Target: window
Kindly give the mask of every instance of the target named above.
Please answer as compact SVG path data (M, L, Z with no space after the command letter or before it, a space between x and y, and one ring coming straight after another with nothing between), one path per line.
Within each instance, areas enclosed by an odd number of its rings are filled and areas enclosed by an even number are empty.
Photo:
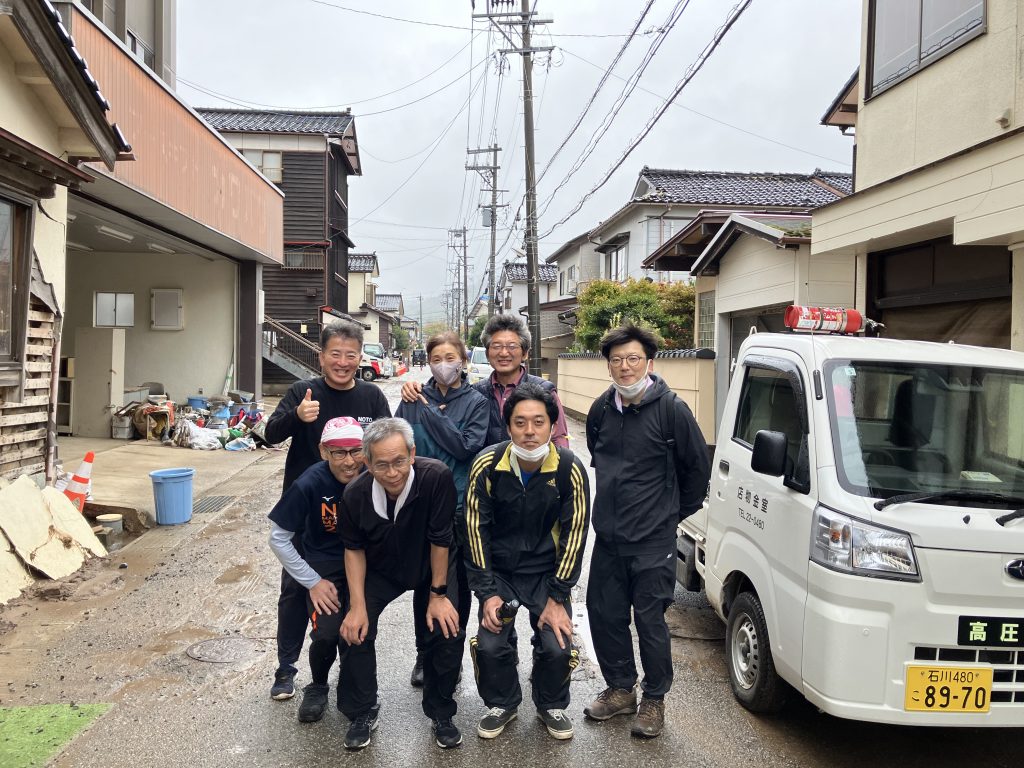
M283 168L282 153L279 151L269 151L250 149L242 149L243 156L265 176L270 181L274 183L281 183L283 179Z
M8 358L12 355L15 326L14 320L16 273L16 254L20 248L19 237L19 229L17 225L18 207L7 201L0 199L0 357Z
M715 325L716 321L715 306L715 291L709 291L698 294L699 313L698 324L698 338L697 343L698 347L712 349L715 345Z
M807 453L807 436L801 422L798 400L793 385L795 374L774 369L749 367L744 380L733 438L744 446L752 448L757 432L763 430L781 432L787 436L786 478L793 477L802 482L809 480Z
M661 217L653 217L646 220L646 236L647 246L645 255L649 255L689 223L691 219Z
M134 327L134 293L95 292L94 297L94 327Z
M614 281L622 281L626 278L628 267L627 262L628 246L627 242L605 254L605 278Z
M131 29L127 30L126 39L127 46L135 58L151 69L155 69L155 55L153 49L144 43Z
M16 192L12 191L9 197L0 197L0 386L20 386L24 373L22 363L27 342L30 274L32 259L33 198L23 198Z
M566 271L559 271L559 295L566 295Z
M872 4L870 52L871 62L871 82L869 95L875 95L985 32L985 0L874 0Z

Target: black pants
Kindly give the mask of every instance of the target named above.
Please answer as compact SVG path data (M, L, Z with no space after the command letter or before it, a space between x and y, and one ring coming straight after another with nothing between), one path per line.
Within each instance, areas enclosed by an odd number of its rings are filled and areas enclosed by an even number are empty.
M293 673L297 672L295 665L300 655L309 621L309 614L306 601L308 590L292 578L287 572L282 569L281 589L278 601L277 642L278 672L287 671Z
M460 630L465 632L471 611L471 596L466 575L465 562L460 551L456 551L454 555L456 567L456 573L459 621ZM429 581L414 590L413 599L413 609L415 615L425 615L430 597ZM415 623L416 649L418 654L423 652L425 645L425 637L422 631L425 627L425 623Z
M675 583L675 551L671 544L663 552L623 555L598 538L592 554L587 595L587 605L596 655L607 686L630 690L638 679L630 630L631 612L638 636L640 657L644 673L642 688L645 695L653 699L662 699L670 689L673 677L670 634L664 614L673 599Z
M350 720L370 710L377 700L376 654L375 649L379 617L384 608L408 590L379 572L368 569L364 589L369 625L366 637L360 645L347 646L339 677L339 708ZM432 631L426 629L425 611L415 613L414 622L423 624L421 630L425 639L424 648L424 679L422 709L430 719L452 718L458 709L453 697L459 672L465 639L464 631L445 639L437 622ZM454 581L455 575L453 565L448 575L449 599L457 609L458 601Z
M517 599L528 611L533 634L532 701L538 709L566 709L570 700L569 685L572 671L578 664L578 653L569 641L562 649L554 632L550 627L538 628L537 621L547 602L547 574L527 575L514 577L495 574L495 578L499 596L504 600ZM499 633L493 633L481 626L477 636L471 639L470 645L476 671L478 691L486 707L513 709L519 706L523 699L516 662L516 649L515 620L504 623ZM566 603L566 613L571 616L570 606Z
M348 607L348 594L344 566L344 561L311 564L320 576L334 584L338 593L340 608L338 612L330 614L321 613L316 610L306 589L306 605L312 629L310 635L309 659L312 683L318 685L327 685L329 672L336 658L343 659L347 646L341 638L340 631L341 624Z

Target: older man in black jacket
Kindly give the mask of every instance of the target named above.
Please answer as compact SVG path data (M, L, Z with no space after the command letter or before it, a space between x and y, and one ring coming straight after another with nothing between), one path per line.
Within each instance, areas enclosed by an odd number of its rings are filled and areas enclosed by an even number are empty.
M672 601L675 586L676 528L682 519L699 509L706 495L710 469L707 447L689 407L671 391L663 379L651 373L658 343L653 333L630 324L609 331L601 341L601 354L606 358L613 385L593 403L587 418L587 440L596 472L596 493L593 514L596 542L591 561L587 600L596 655L608 687L583 711L593 720L638 712L630 731L640 737L657 737L664 727L664 698L671 686L673 674L670 635L663 614ZM631 613L636 626L643 672L643 698L637 710L637 673L630 630Z

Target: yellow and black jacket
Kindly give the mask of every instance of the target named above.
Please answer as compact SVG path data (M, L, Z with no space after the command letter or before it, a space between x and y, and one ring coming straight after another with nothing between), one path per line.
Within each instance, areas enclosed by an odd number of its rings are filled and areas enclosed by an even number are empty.
M498 593L493 579L496 573L507 579L519 575L550 574L547 580L549 597L563 603L579 578L589 522L589 483L584 465L570 450L550 446L549 454L537 472L524 485L509 440L484 449L473 461L470 472L465 509L458 526L465 539L464 554L469 585L481 602Z

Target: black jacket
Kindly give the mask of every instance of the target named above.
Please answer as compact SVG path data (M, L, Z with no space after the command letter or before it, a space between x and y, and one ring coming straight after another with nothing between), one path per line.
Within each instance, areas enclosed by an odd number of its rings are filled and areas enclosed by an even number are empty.
M537 473L530 478L525 487L512 466L510 443L504 442L484 449L474 460L470 475L464 519L459 522L467 539L464 551L468 584L481 602L496 594L495 572L507 579L517 574L547 574L548 596L563 603L579 578L589 521L589 485L585 466L567 449L552 448Z
M587 418L587 440L596 474L596 490L593 514L593 525L599 541L613 545L625 554L658 551L674 542L678 522L700 508L706 496L710 473L710 463L706 444L690 409L682 399L674 398L674 457L666 440L669 424L662 424L660 398L674 396L662 378L651 373L652 382L640 403L628 406L621 412L614 406L615 389L611 387L593 402Z
M300 380L292 385L268 420L265 433L266 440L274 445L292 437L285 463L283 490L287 489L306 469L323 460L319 452L320 439L326 422L332 418L344 416L354 417L364 427L374 420L392 416L385 396L379 387L356 379L352 388L347 390L338 390L329 386L323 377L307 380ZM312 423L302 422L297 415L297 407L304 398L307 388L312 390L312 399L320 402L319 417Z
M348 484L343 495L339 519L339 530L346 549L365 551L367 569L382 573L401 586L411 590L431 578L430 545L451 547L456 493L451 471L442 461L416 456L414 466L415 474L410 492L403 506L396 511L394 523L378 515L373 506L371 491L374 477L367 471Z

